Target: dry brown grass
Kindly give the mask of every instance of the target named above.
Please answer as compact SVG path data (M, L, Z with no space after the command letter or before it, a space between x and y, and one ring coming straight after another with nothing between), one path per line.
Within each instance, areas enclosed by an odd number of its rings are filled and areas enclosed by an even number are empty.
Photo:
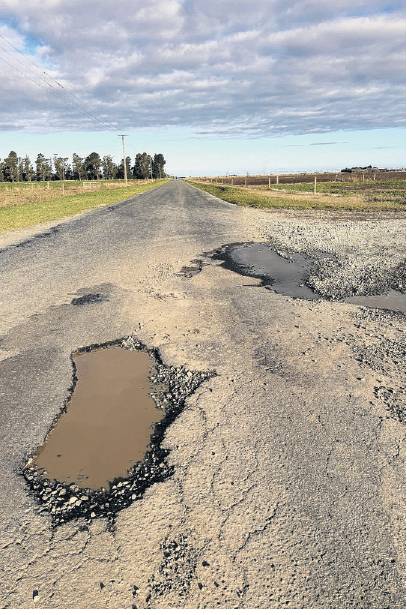
M108 190L124 188L124 181L66 181L64 182L56 181L54 182L21 182L12 184L8 183L0 183L0 208L20 205L42 203L65 197L96 192L103 190ZM141 186L150 183L150 180L132 180L128 182L128 187Z

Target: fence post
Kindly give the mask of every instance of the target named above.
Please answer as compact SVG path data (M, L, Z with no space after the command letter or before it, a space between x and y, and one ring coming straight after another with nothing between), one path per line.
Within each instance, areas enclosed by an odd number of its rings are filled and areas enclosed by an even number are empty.
M276 180L276 185L280 184L279 183L279 176L277 173Z
M314 194L318 193L317 192L317 178L318 177L314 176Z
M271 186L271 176L269 173L268 180L268 187L270 190Z

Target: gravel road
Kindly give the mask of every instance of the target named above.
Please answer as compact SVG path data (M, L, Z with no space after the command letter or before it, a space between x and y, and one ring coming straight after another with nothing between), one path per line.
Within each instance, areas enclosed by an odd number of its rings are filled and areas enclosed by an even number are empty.
M397 287L404 248L403 219L394 215L369 217L306 212L261 211L229 205L184 183L174 181L154 191L55 226L7 247L7 237L2 239L0 324L1 450L1 561L0 606L5 607L108 607L401 608L404 604L404 434L403 415L404 317L393 313L332 301L341 296L338 287L379 289L392 273L390 287ZM164 442L174 474L147 489L143 497L118 513L113 528L103 519L70 521L54 528L47 513L40 513L20 472L26 458L42 443L72 384L71 351L131 335L158 352L167 365L216 374L190 395L183 411L167 430ZM331 255L330 264L316 270L314 282L326 299L314 302L280 295L202 255L232 242L271 241L281 249ZM363 263L369 263L369 280L363 274ZM81 300L86 294L98 300Z

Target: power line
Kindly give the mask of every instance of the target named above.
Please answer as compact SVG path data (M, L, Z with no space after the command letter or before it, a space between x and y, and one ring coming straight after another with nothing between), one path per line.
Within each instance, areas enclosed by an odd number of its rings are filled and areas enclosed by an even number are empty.
M0 58L7 64L12 68L15 70L19 70L17 64L10 62L10 58L5 58L0 55ZM28 80L41 89L41 87L45 84L39 84L38 81L35 80L31 77L27 75L25 75Z
M42 80L40 83L41 86L46 85L52 89L56 89L45 77L46 73L39 68L34 62L28 63L26 57L24 63L20 57L24 57L18 49L13 45L0 33L0 38L2 38L10 47L16 51L20 55L11 54L9 50L5 49L4 47L0 47L0 48L4 53L8 54L8 60L13 62L16 69L16 63L20 65L25 71L28 67L32 72L32 68L37 71L38 75ZM28 79L37 85L39 85L38 81L34 80L32 76L28 76L26 75ZM3 56L3 60L5 60Z
M34 62L27 63L27 59L18 48L13 45L5 36L0 33L0 38L4 40L8 45L11 48L19 54L17 58L12 56L14 62L18 62L25 68L35 69L41 78L41 83L31 77L26 75L29 80L39 87L48 87L54 90L58 88L62 90L68 98L70 97L73 101L69 101L72 105L76 105L80 110L84 114L93 121L97 123L104 128L117 130L117 124L108 123L102 120L87 110L83 108L83 103L80 98L73 93L67 90L65 86L45 71L40 69ZM0 47L4 52L10 54L4 47ZM10 65L5 58L0 55L4 61ZM56 84L57 88L50 82L51 81ZM24 58L23 62L20 58Z

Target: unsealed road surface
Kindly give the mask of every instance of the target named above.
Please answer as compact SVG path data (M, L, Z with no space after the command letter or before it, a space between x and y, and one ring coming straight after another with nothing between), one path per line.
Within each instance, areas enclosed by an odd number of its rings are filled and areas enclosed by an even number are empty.
M338 303L295 300L260 287L259 282L226 270L209 261L194 277L177 274L202 254L227 243L264 239L274 219L283 219L285 212L260 212L223 203L182 182L174 182L121 204L92 212L0 253L1 305L0 382L1 392L1 563L0 602L2 607L310 607L403 607L403 425L391 415L379 390L397 386L399 364L376 350L396 341L404 328L400 318L381 321L362 308ZM27 456L40 445L63 403L73 379L69 354L81 347L132 335L159 349L165 362L200 370L215 370L218 375L200 387L167 433L165 441L175 473L171 478L148 489L143 498L118 514L113 532L101 518L88 525L78 519L52 530L48 516L40 514L19 472ZM77 300L86 294L99 300Z

